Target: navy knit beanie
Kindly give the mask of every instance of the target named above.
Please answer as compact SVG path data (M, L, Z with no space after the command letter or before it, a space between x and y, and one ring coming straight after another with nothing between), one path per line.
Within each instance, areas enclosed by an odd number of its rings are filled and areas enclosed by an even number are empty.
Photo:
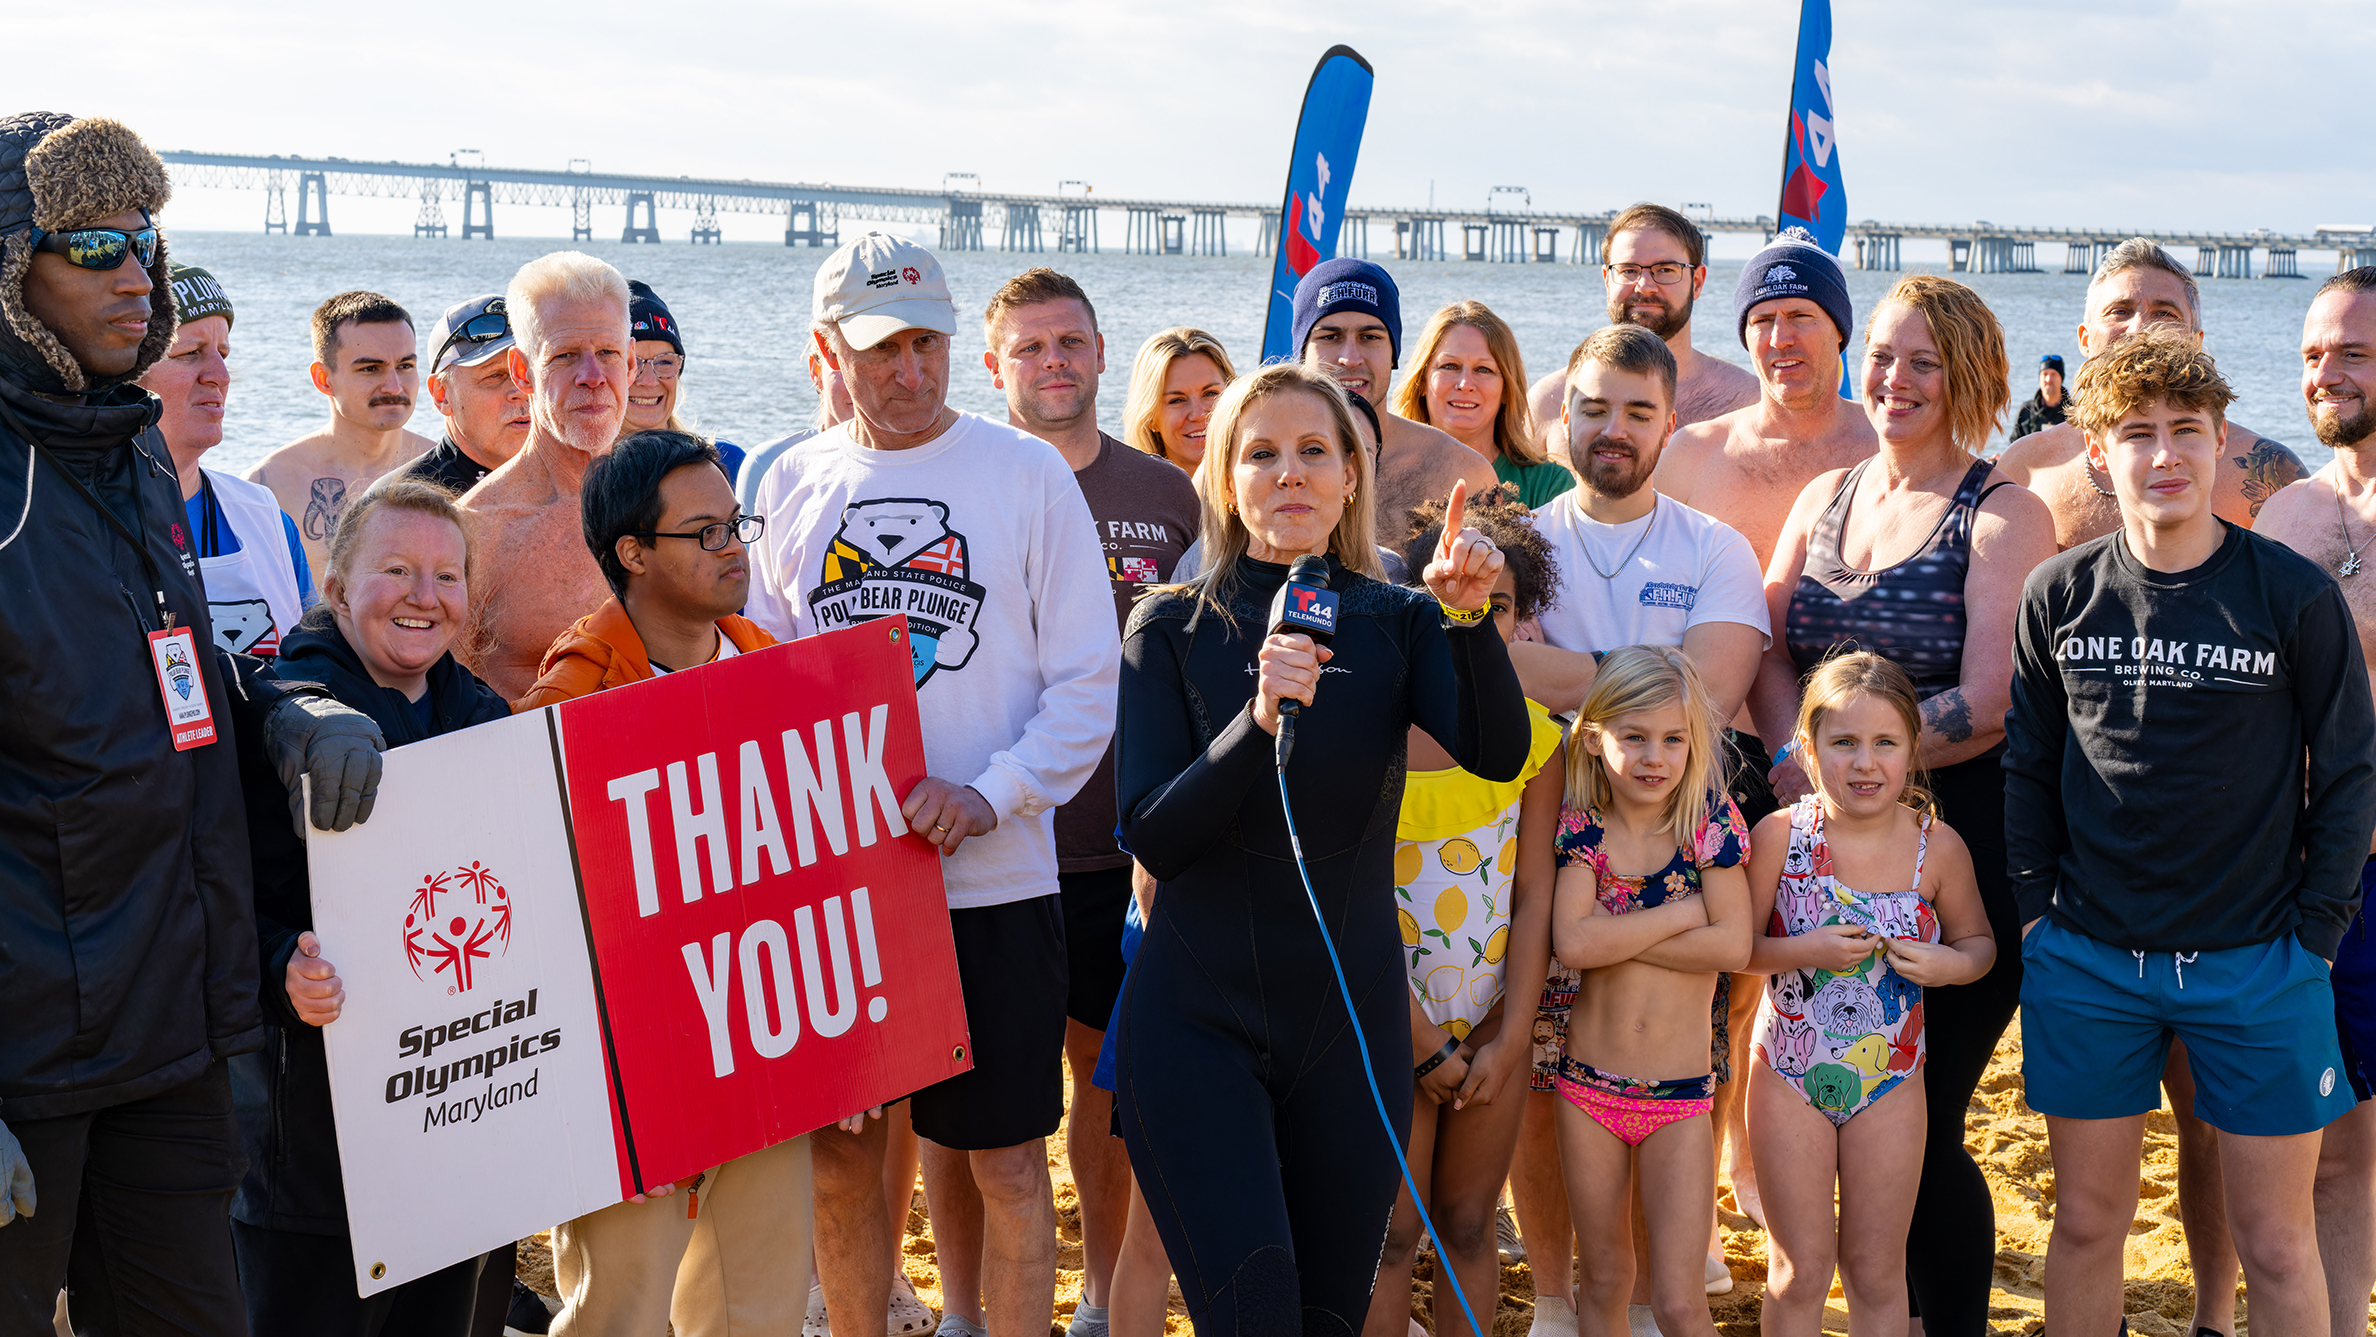
M1841 347L1844 351L1854 326L1853 307L1846 288L1844 274L1837 260L1821 248L1811 234L1798 227L1785 229L1745 264L1736 291L1735 301L1738 335L1747 348L1746 327L1751 309L1764 302L1787 298L1802 298L1813 301L1826 312L1838 329Z
M630 312L631 335L634 340L657 340L669 343L680 357L685 352L679 329L668 307L649 285L640 280L630 280L628 285L631 297Z
M1386 270L1366 260L1341 258L1328 260L1314 267L1298 282L1293 299L1293 343L1296 359L1300 361L1312 327L1325 316L1342 311L1361 311L1379 318L1388 331L1394 366L1398 366L1402 329L1398 290Z

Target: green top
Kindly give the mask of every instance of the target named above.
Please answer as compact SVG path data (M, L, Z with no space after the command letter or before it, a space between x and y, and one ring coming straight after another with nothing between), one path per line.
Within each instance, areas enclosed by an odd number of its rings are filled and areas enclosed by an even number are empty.
M1493 470L1500 481L1518 486L1522 504L1531 509L1539 507L1576 486L1575 477L1568 468L1554 461L1533 465L1516 465L1505 456L1497 454L1493 461Z

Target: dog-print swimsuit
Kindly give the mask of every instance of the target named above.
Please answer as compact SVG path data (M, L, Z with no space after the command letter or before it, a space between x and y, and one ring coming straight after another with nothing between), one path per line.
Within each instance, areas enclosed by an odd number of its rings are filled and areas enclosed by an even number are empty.
M1872 954L1845 973L1805 968L1773 973L1757 1018L1754 1055L1800 1092L1805 1101L1839 1127L1897 1085L1925 1059L1921 987L1898 974L1878 944ZM1864 894L1835 879L1818 799L1810 795L1792 807L1790 839L1767 936L1800 936L1834 923L1858 926L1880 937L1934 943L1941 939L1938 918L1919 888L1930 819L1922 816L1912 889Z

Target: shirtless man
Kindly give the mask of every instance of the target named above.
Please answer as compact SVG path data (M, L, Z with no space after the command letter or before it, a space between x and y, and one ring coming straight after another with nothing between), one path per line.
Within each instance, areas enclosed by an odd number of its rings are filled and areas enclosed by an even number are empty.
M330 400L330 424L272 452L245 477L271 489L283 511L296 520L311 571L326 571L330 535L349 498L359 495L381 476L401 468L436 444L405 428L413 413L420 382L414 324L407 310L383 295L357 290L336 294L313 310L311 331L315 360L309 368L313 386Z
M1660 492L1728 524L1748 539L1761 565L1770 562L1780 529L1803 487L1825 472L1852 466L1876 451L1876 437L1859 403L1840 397L1841 360L1854 321L1839 262L1795 229L1778 237L1746 264L1734 299L1739 336L1751 354L1760 391L1753 403L1675 432L1660 460L1654 480Z
M2297 551L2337 577L2366 653L2376 654L2376 570L2368 539L2376 530L2376 268L2362 267L2341 273L2322 284L2306 316L2303 338L2303 392L2314 435L2335 453L2329 465L2269 497L2256 523L2256 531ZM2376 950L2367 939L2364 910L2344 936L2330 971L2346 1073L2360 1102L2323 1131L2314 1192L2318 1249L2327 1281L2332 1334L2357 1336L2365 1331L2368 1298L2376 1283L2376 1098ZM2376 857L2362 872L2363 895L2376 879ZM2223 1302L2212 1318L2232 1318Z
M1384 434L1377 457L1376 532L1389 547L1407 530L1409 513L1420 501L1449 494L1453 481L1465 479L1473 496L1498 485L1490 461L1440 429L1395 415L1387 407L1391 372L1398 364L1402 327L1397 286L1384 269L1366 260L1336 259L1318 264L1299 281L1294 298L1294 342L1305 365L1330 373L1348 393L1366 400L1377 410Z
M2120 338L2155 323L2178 323L2198 341L2202 338L2199 291L2193 274L2152 241L2137 237L2121 244L2107 256L2090 281L2077 339L2084 358ZM2119 511L2106 479L2089 465L2082 432L2066 422L2013 441L1996 461L2001 471L2045 499L2055 519L2058 546L2065 549L2120 528ZM2252 527L2265 501L2307 472L2298 458L2285 446L2231 421L2212 502L2216 515L2232 523Z
M1642 202L1624 211L1611 223L1603 241L1601 275L1606 289L1608 318L1612 323L1641 325L1660 337L1674 356L1679 371L1674 415L1681 426L1692 425L1750 405L1759 397L1759 381L1750 371L1697 351L1691 339L1693 310L1706 282L1705 237L1689 218L1665 206ZM1541 377L1530 390L1530 402L1552 458L1567 464L1568 433L1560 424L1568 376L1564 369Z
M613 267L581 252L556 252L527 263L514 275L504 296L516 345L506 354L514 380L531 388L531 426L525 446L464 496L461 507L476 520L477 570L472 585L471 627L457 657L506 698L517 699L535 682L542 656L560 634L609 598L608 585L584 541L580 512L581 483L587 466L619 438L633 374L627 282Z

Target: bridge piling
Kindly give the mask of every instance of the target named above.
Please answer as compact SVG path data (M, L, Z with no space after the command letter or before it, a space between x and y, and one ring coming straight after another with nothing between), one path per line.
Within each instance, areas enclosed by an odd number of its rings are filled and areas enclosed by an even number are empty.
M1096 207L1086 204L1066 203L1059 241L1059 253L1095 253L1099 250Z
M424 184L413 230L415 238L428 237L445 238L449 233L442 214L441 195L436 182Z
M476 237L492 240L494 236L492 217L492 196L490 183L482 181L465 182L462 237L466 240Z
M786 247L804 244L812 248L838 246L838 218L827 215L818 202L805 200L788 201L785 240ZM978 208L977 204L975 242L974 249L979 249Z
M982 205L979 200L950 198L944 213L941 230L941 246L943 250L980 252L983 248ZM793 244L788 233L787 245Z
M722 244L722 232L717 222L715 200L705 196L697 205L695 221L689 238L692 244Z
M326 179L324 173L316 171L300 172L298 181L299 191L297 219L291 231L293 235L304 236L311 235L332 236L328 216ZM318 216L309 211L309 204L318 207Z
M621 236L622 243L641 243L660 244L660 237L656 222L656 210L653 193L648 191L630 191L626 198L626 223ZM643 223L637 223L637 212L639 204L642 210Z
M1008 200L1003 207L1004 221L1001 251L1039 253L1042 249L1039 205Z
M1225 223L1226 215L1220 210L1193 210L1191 216L1194 230L1192 244L1194 254L1206 256L1225 256L1227 252Z

